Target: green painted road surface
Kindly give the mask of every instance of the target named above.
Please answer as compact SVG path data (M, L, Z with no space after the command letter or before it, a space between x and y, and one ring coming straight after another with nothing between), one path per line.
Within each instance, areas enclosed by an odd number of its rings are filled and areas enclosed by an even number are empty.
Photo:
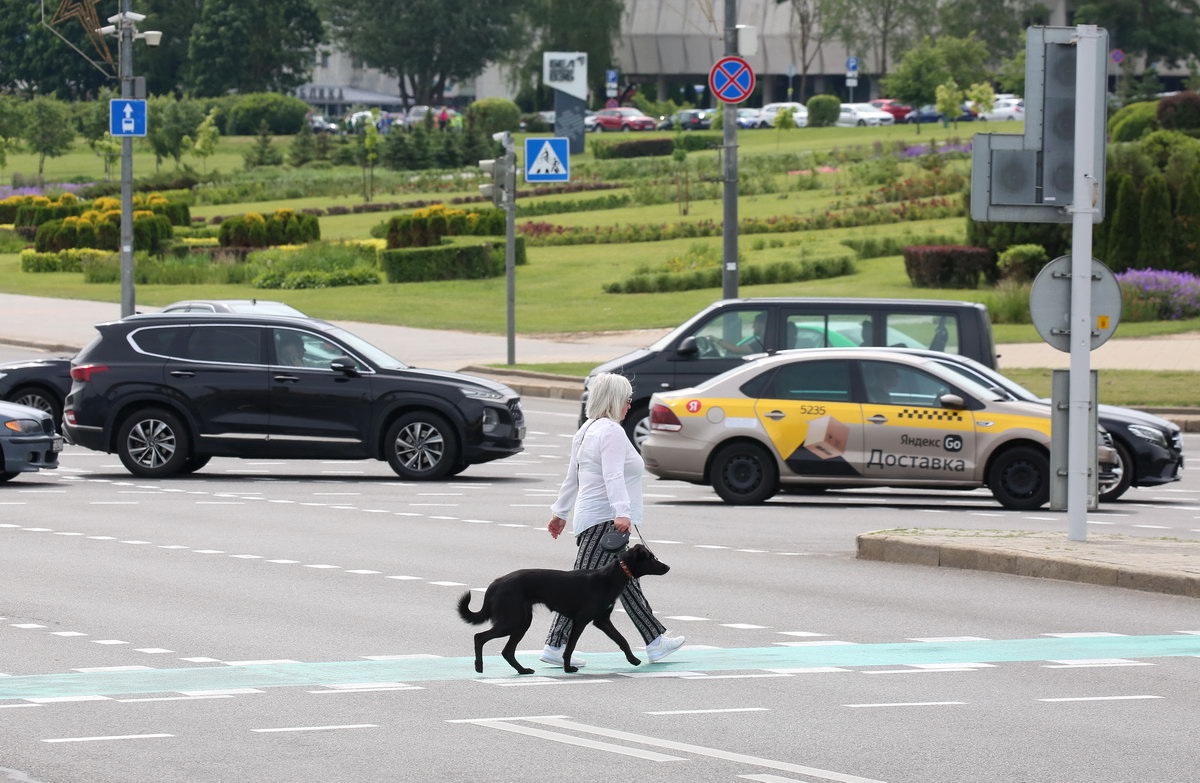
M1089 636L1085 637L866 644L818 642L807 645L719 649L683 649L668 662L631 668L620 653L588 653L585 675L720 671L743 670L775 670L934 664L1123 659L1200 656L1200 635L1180 634L1146 636ZM414 657L401 659L221 666L0 677L0 699L36 699L223 690L293 686L370 685L376 683L476 680L482 677L473 670L473 658ZM521 678L499 656L486 656L484 678L510 680ZM569 676L554 668L542 667L537 673ZM527 665L537 663L531 655L518 656Z

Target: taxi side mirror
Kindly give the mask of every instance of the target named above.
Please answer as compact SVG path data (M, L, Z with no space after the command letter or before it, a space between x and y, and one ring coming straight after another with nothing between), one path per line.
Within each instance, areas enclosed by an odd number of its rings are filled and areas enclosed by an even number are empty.
M697 338L693 335L687 337L682 340L677 348L677 353L681 356L694 356L698 354Z
M965 408L965 402L961 396L954 394L944 394L937 398L942 408L958 410Z

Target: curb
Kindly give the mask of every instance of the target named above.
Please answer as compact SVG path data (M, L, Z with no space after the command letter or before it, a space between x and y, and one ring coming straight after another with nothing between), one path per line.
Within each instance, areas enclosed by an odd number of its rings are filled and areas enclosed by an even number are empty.
M574 376L568 376L514 369L510 370L474 365L469 365L462 368L458 372L486 378L505 384L523 397L535 397L553 399L580 400L583 392L581 379Z
M857 559L986 571L1022 576L1053 579L1191 597L1200 599L1200 577L1180 572L1152 570L1128 566L1099 563L1067 556L1052 556L1010 551L997 551L983 547L944 542L923 542L909 537L867 534L857 536Z
M505 367L495 367L483 365L469 365L462 368L457 372L478 375L497 375L535 379L565 383L582 387L583 377L567 375L539 372L514 368L510 369Z
M67 352L73 355L82 350L82 346L69 345L65 344L12 338L0 338L0 344L18 347L29 348L51 352Z

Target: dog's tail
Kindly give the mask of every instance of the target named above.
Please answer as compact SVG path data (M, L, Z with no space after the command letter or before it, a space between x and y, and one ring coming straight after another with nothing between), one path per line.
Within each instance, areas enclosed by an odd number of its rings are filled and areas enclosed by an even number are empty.
M462 619L466 622L475 625L480 625L490 619L490 613L486 597L483 605L480 611L476 612L470 610L469 605L471 597L471 593L467 592L463 594L458 603L458 611Z

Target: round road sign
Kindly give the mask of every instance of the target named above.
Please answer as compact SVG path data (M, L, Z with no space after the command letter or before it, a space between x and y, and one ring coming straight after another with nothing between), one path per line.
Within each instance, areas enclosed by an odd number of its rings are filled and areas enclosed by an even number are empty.
M1070 353L1071 256L1065 254L1048 263L1036 276L1030 292L1030 310L1033 322L1041 337L1054 348ZM1091 326L1090 349L1094 350L1103 344L1112 336L1120 322L1122 304L1120 287L1113 273L1101 262L1093 258L1091 262Z
M1121 64L1125 59L1125 53L1120 49L1115 49L1110 52L1109 56L1112 62L1116 64Z
M713 94L723 102L733 104L740 103L750 96L755 86L755 75L749 64L741 57L729 56L718 60L709 72L709 87Z

